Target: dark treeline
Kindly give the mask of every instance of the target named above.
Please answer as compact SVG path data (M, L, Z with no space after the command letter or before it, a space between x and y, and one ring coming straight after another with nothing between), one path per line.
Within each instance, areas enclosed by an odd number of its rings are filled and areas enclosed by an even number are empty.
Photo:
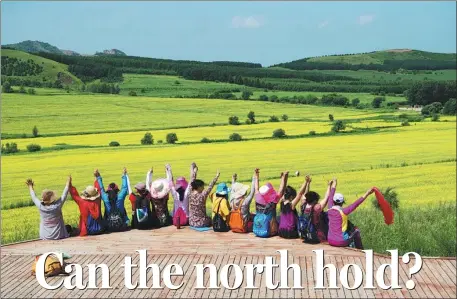
M140 70L140 73L150 73L146 70L151 70L152 72L163 71L173 72L187 79L228 82L232 80L240 82L240 77L271 78L280 78L284 79L295 78L304 79L319 82L337 80L345 80L349 81L357 79L351 77L328 74L320 74L312 72L292 72L285 70L266 69L262 68L260 64L254 64L239 62L205 62L174 60L158 59L129 56L69 56L57 54L45 53L39 53L40 56L62 63L69 65L89 65L94 64L107 65L134 73ZM239 79L231 79L237 77Z
M68 67L68 71L73 74L79 78L84 82L88 82L92 81L96 79L100 79L104 82L120 82L123 80L122 71L116 68L106 65L98 63L88 62L84 62L79 64L70 64Z
M63 88L63 85L61 81L57 79L54 81L49 81L45 82L39 81L35 79L30 79L26 77L25 78L21 77L10 77L2 74L1 79L2 82L8 82L13 86L20 86L35 87L56 88Z
M129 56L70 56L46 53L39 53L40 56L47 58L69 65L70 72L87 82L94 78L100 78L102 82L117 82L122 80L122 73L154 74L161 75L176 75L191 80L223 82L271 90L296 91L345 92L366 92L402 94L413 85L414 81L410 80L377 80L370 78L358 78L347 76L310 71L294 71L271 68L262 68L260 64L237 62L203 62L184 60L159 59ZM408 60L386 60L386 70L416 67L439 67L441 70L448 61L442 61ZM314 65L328 68L331 63L312 63ZM362 67L377 69L380 65L369 64ZM357 66L343 64L348 67L357 68ZM336 67L343 67L338 64L332 64Z
M309 62L305 59L294 61L291 62L275 65L277 67L282 67L294 70L354 70L352 71L361 70L373 70L390 72L400 70L398 69L413 70L433 70L456 69L456 61L452 60L444 61L420 59L422 60L385 60L383 64L352 64L344 63L322 62Z
M410 87L406 93L406 95L408 102L413 105L427 105L435 102L439 102L443 104L447 102L450 98L457 98L457 89L455 81L435 82L426 81L424 82L416 82Z
M28 59L27 61L13 57L3 56L1 58L1 71L2 75L13 76L32 76L40 74L43 70L42 66L36 63L32 59Z

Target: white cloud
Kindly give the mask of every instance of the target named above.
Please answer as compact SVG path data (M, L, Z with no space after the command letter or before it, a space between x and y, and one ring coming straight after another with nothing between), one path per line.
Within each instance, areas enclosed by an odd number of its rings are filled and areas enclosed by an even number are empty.
M328 26L329 25L329 21L327 20L325 21L324 21L318 24L318 28L321 29Z
M362 15L358 17L358 24L361 25L365 25L370 23L374 21L375 17L374 15Z
M235 16L232 19L232 27L235 28L258 28L262 26L263 26L264 22L262 17L248 16L249 17Z

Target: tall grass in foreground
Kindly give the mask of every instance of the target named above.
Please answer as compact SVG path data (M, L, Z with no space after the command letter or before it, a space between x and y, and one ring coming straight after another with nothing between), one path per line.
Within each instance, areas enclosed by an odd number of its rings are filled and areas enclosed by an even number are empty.
M360 208L350 215L350 220L360 228L365 249L372 249L375 253L388 254L385 250L398 249L400 255L412 251L416 252L424 256L456 256L456 206L452 203L437 203L432 206L422 206L403 208L398 209L395 213L394 223L389 226L384 223L382 212L365 203L366 207ZM16 220L14 232L5 234L3 230L1 243L5 244L38 238L39 224L26 218L22 218L25 208L8 210ZM64 214L65 223L77 227L79 220L79 213ZM207 215L211 214L211 204L207 203ZM284 240L285 244L289 242L300 242L297 240ZM38 211L33 211L34 217L38 216ZM253 234L249 234L252 238L256 238ZM168 203L171 210L172 203ZM251 211L256 210L251 207Z
M456 208L455 204L447 203L437 203L436 205L430 206L419 206L412 208L400 208L395 212L394 223L388 226L384 222L382 213L374 208L358 209L350 216L351 221L360 228L365 249L373 249L374 252L388 254L385 250L398 249L400 255L412 251L424 256L456 256Z

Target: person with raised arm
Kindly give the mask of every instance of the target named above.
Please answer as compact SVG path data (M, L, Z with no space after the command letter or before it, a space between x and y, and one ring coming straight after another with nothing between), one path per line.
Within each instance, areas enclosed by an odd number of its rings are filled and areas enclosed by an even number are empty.
M136 229L144 230L151 229L155 227L159 227L159 221L156 214L150 193L147 189L147 185L141 181L134 186L135 192L132 190L129 178L127 175L127 183L128 191L132 209L132 215L131 228ZM147 177L154 170L151 168L148 172Z
M278 232L278 222L276 209L279 199L284 195L285 189L287 185L288 176L289 172L285 171L281 173L281 180L279 190L277 193L276 191L270 182L266 183L266 184L259 188L259 171L257 171L256 176L256 181L255 186L256 192L255 196L256 200L256 218L254 218L254 224L258 227L263 227L262 232L266 231L266 223L260 223L263 222L268 222L269 227L268 231L268 236L275 236ZM267 233L261 233L262 235L266 235ZM267 217L260 216L265 214ZM260 233L255 235L260 236Z
M336 186L336 179L330 180L327 185L327 190L324 198L319 201L320 196L317 192L313 191L309 191L312 179L310 178L307 191L302 198L301 207L301 212L300 221L311 221L311 222L315 229L315 233L313 243L318 243L327 241L328 227L328 220L327 213L323 211L326 208L329 198L333 197L334 189ZM308 223L303 223L305 224L300 228L304 230L304 226ZM305 231L302 231L302 238ZM330 191L333 190L333 193Z
M256 173L258 173L258 169L256 168L253 175L252 180L251 186L245 185L237 182L237 174L232 175L232 180L230 198L230 202L231 210L229 220L229 224L230 228L233 232L242 233L252 232L252 226L254 215L250 213L250 205L254 196L255 192L256 178ZM246 192L250 189L249 193Z
M170 192L172 196L174 202L173 215L173 225L178 226L184 226L188 225L189 219L189 194L191 189L190 185L184 177L178 177L176 180L176 184L174 181L172 171L170 164L167 164L166 167L167 180L169 181L170 187ZM195 165L196 164L192 163L190 171L190 177L192 177L193 170Z
M127 179L128 175L127 170L124 166L122 174L122 183L121 190L114 182L109 184L107 192L106 192L103 184L103 180L98 169L96 172L96 178L99 189L101 193L101 199L103 200L105 208L104 216L107 226L110 231L121 231L126 229L130 221L127 215L124 204L128 192Z
M365 194L353 203L348 206L343 208L343 205L345 201L342 193L335 193L336 187L336 179L335 181L335 187L332 186L330 193L328 205L329 206L328 213L329 224L328 239L329 245L339 247L348 247L346 246L354 247L358 249L363 249L362 241L361 239L360 230L351 223L348 219L348 215L355 211L360 204L364 202L366 198L374 192L373 188L369 189Z
M211 192L218 179L220 175L219 170L214 178L205 190L205 184L202 180L196 179L198 170L198 167L194 164L190 183L191 187L191 191L189 195L189 210L190 214L189 221L190 226L199 228L203 227L207 227L211 226L211 219L206 213L206 201L210 192Z
M70 237L66 229L62 213L62 207L66 200L71 183L72 178L69 176L63 191L61 197L58 197L55 191L44 189L40 200L36 195L34 189L34 182L30 178L26 180L26 185L28 186L31 198L40 213L40 229L39 233L40 239L47 240L55 240Z
M169 197L170 189L169 181L164 178L159 178L152 181L153 169L152 169L147 173L146 182L146 188L150 193L151 197L151 201L154 207L156 215L159 220L159 226L161 227L168 226L172 224L172 218L170 215L168 208L168 201Z
M280 237L290 239L294 238L298 238L298 229L297 225L298 219L298 214L296 210L296 207L303 195L309 190L309 186L311 179L309 175L307 175L298 193L298 195L294 188L290 186L286 186L284 193L280 200L280 212L281 210L278 233Z
M102 234L105 230L105 226L101 214L101 202L99 190L92 185L87 186L84 191L80 194L78 194L77 190L71 183L70 188L70 193L73 199L78 206L80 212L79 231L79 236L94 235ZM94 176L97 177L98 173L98 169L94 171Z

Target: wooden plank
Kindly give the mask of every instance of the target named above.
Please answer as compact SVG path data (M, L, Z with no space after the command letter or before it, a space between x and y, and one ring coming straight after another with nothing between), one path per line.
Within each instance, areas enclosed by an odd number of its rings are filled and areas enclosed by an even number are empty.
M174 256L174 259L170 259L168 265L175 264L180 265L183 270L184 274L184 268L182 268L186 265L187 255L177 255L179 256ZM172 297L172 294L176 291L165 287L160 293L158 296L160 298L167 298ZM177 282L179 278L183 278L180 276L172 276L170 280L173 285L179 285L175 282Z
M441 294L443 298L453 298L454 296L453 291L448 289L447 285L448 283L446 279L437 267L435 267L435 264L433 260L425 259L423 261L423 268L426 269L433 275L437 278L437 285L439 285L440 290L440 294Z
M262 281L262 274L257 273L257 271L255 272L254 281L255 282L254 284L259 288L252 289L251 297L249 298L259 298L260 290L261 289L263 284ZM257 264L262 263L259 261L261 261L259 256L252 256L252 264Z
M8 256L8 259L11 260L11 264L5 268L1 275L1 289L3 296L8 294L16 289L19 282L17 280L19 271L22 270L21 273L25 276L27 272L30 277L32 277L31 272L33 260L30 263L31 256ZM25 270L29 266L29 271Z
M210 276L210 272L209 271L205 271L203 278L204 286L207 288L209 287ZM203 264L212 264L214 265L215 260L215 256L213 255L206 255ZM201 298L203 294L204 291L208 289L194 289L193 290L193 298Z
M182 294L182 293L191 277L192 277L192 273L194 272L194 264L197 260L199 256L194 254L188 256L189 265L187 270L185 273L185 275L182 280L183 284L183 286L177 290L176 291L173 295L173 298L180 298Z
M180 298L191 298L190 294L195 285L196 279L196 271L194 266L194 268L193 275L189 277L188 283L185 285L182 293ZM203 263L205 256L206 255L197 255L197 261L193 265Z
M252 297L253 289L245 289L244 294L243 293L242 297L238 296L238 298L251 298ZM253 261L253 256L249 255L250 256L246 256L246 264L254 264ZM256 270L254 270L253 275L253 281L255 284L255 275L257 275ZM246 287L247 283L247 281L245 284Z
M449 279L449 281L455 284L456 277L455 274L455 267L453 272L444 261L445 260L435 259L434 261L438 268L441 268L442 270L443 275L447 275L447 276Z

